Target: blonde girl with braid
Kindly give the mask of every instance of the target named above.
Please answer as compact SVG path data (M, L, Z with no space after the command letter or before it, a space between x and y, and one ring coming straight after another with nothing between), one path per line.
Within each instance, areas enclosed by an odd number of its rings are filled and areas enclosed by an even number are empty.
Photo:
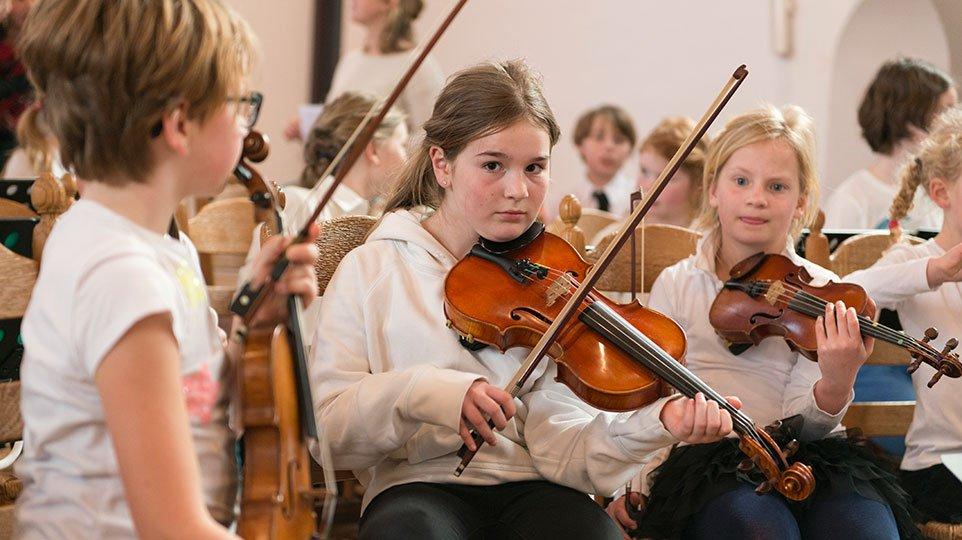
M900 190L891 207L894 236L901 236L897 223L910 211L916 192L921 189L943 212L942 228L935 238L917 245L901 242L892 246L872 268L851 274L845 279L862 285L882 308L897 309L903 329L910 335L921 336L929 326L937 327L941 333L931 344L940 350L948 339L962 335L962 191L962 108L956 107L946 111L934 124L917 152L902 169ZM901 481L926 521L962 523L962 483L940 462L943 454L962 452L962 393L951 385L925 386L930 374L920 370L912 375L917 403L912 422L906 436L906 451L901 463Z
M387 97L412 60L412 50L418 45L412 26L423 10L424 0L350 0L350 19L364 28L363 47L348 52L341 58L335 70L328 95L327 102L347 91L371 93L382 99ZM436 60L429 55L399 97L397 105L407 116L408 126L413 136L420 132L422 125L431 115L433 104L444 82L443 74ZM293 119L284 132L288 139L306 138L306 131L321 109L316 107L311 114L304 113L299 119Z

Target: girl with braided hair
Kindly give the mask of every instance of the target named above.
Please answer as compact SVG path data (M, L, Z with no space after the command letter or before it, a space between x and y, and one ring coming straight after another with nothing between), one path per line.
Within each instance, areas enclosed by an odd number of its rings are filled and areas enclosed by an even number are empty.
M898 223L910 211L919 186L943 214L942 228L935 238L917 245L902 242L894 244L873 267L848 275L845 280L861 284L881 307L898 310L902 326L909 335L920 336L928 326L937 326L942 333L930 344L939 350L950 337L962 337L962 188L962 108L956 107L946 111L935 123L914 157L902 169L900 190L891 206L891 229L896 240L902 235ZM901 481L925 520L962 524L962 483L940 462L943 454L962 451L962 395L952 385L925 387L929 375L920 371L912 375L917 402L912 422L906 436L906 451L901 463Z

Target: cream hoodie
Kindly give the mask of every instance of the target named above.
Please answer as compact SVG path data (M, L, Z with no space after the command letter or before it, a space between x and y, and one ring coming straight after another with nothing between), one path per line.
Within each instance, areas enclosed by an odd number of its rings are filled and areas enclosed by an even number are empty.
M457 432L463 398L470 385L479 378L503 388L526 357L527 349L513 349L504 354L490 347L472 353L460 345L454 331L446 327L443 309L443 281L457 260L420 223L420 216L407 210L386 214L366 242L344 258L326 290L309 365L317 422L331 446L336 469L352 469L366 487L363 505L391 486L413 482L492 485L516 481L543 479L591 493L610 494L639 471L646 455L676 441L658 420L665 398L633 413L602 413L579 400L568 388L555 381L555 365L547 358L530 379L516 401L517 413L504 431L497 433L497 446L485 445L459 479L452 474L459 461L456 453L462 442Z

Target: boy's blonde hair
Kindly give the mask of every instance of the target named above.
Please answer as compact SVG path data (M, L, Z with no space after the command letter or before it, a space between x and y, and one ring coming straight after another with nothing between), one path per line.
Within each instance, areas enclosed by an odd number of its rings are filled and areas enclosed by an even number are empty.
M896 226L898 221L904 218L911 209L917 188L921 185L928 191L929 183L932 178L939 178L949 183L955 182L962 173L962 107L953 107L941 114L931 127L930 133L922 143L912 159L903 166L900 176L901 180L901 188L893 202L890 210L892 227Z
M806 197L803 216L793 222L790 235L795 238L805 226L812 222L818 210L819 188L815 163L814 125L810 116L799 106L789 105L780 109L771 105L766 105L761 108L732 118L711 144L706 157L702 188L702 210L697 222L698 228L713 229L719 226L717 210L709 205L709 194L716 180L717 175L736 150L761 141L782 140L793 150L797 158L800 195Z
M436 101L431 118L424 124L425 136L405 166L385 207L385 213L398 209L408 209L419 206L438 208L445 193L436 181L429 152L435 145L444 152L445 159L452 162L466 146L474 140L499 132L520 120L526 120L547 132L552 148L560 138L560 130L553 114L543 94L540 78L521 60L496 63L484 63L460 71L447 82Z
M694 121L686 117L667 117L657 124L646 136L642 141L639 148L639 154L649 149L669 162L696 126ZM707 153L711 140L706 134L701 138L679 168L688 174L691 180L688 196L688 200L691 216L701 210L703 189L697 183L702 177Z
M300 182L303 187L310 188L316 184L330 163L364 119L368 112L378 99L374 96L353 92L345 92L325 105L323 111L312 127L305 143L304 150L305 167L302 172ZM390 137L405 120L405 116L395 107L388 111L375 132L373 141L382 141Z
M46 130L58 140L63 164L87 181L122 176L141 182L155 165L148 149L151 133L167 111L185 102L188 116L202 121L245 87L254 56L254 38L246 22L235 11L218 0L39 0L32 10L20 38L20 53L40 103L24 120L26 133L43 134Z

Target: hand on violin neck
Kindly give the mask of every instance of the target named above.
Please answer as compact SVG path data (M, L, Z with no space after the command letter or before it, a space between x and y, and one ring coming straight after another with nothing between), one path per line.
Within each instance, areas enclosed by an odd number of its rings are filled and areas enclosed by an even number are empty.
M722 439L732 432L733 425L730 413L720 408L718 403L712 400L707 400L702 393L697 393L694 398L679 398L668 401L661 410L660 417L663 425L672 435L681 441L693 444L698 444L714 442ZM742 403L737 397L726 396L727 402L737 409L741 409Z
M272 324L285 320L287 315L286 300L289 295L298 295L306 308L317 296L317 280L314 267L318 254L317 248L314 244L319 229L316 223L310 227L308 242L291 246L291 238L277 236L273 237L263 244L253 264L252 284L256 289L266 283L274 264L284 252L291 263L276 283L271 284L271 288L263 304L258 310L252 322L253 325Z
M822 376L815 386L815 396L818 407L830 414L837 414L847 403L858 371L871 353L874 347L874 338L861 336L858 315L854 308L847 308L841 301L835 303L827 302L824 314L816 318L815 326L818 357L818 363Z
M483 380L476 380L469 388L465 395L462 405L459 435L471 451L476 451L477 447L469 431L473 428L483 439L488 445L496 446L496 438L488 423L487 418L491 419L497 429L502 430L507 426L507 422L516 414L516 408L513 396L509 393L498 387L491 385Z
M933 257L929 259L926 269L926 275L930 288L935 289L945 283L962 281L962 242L951 248L944 254L938 257Z

